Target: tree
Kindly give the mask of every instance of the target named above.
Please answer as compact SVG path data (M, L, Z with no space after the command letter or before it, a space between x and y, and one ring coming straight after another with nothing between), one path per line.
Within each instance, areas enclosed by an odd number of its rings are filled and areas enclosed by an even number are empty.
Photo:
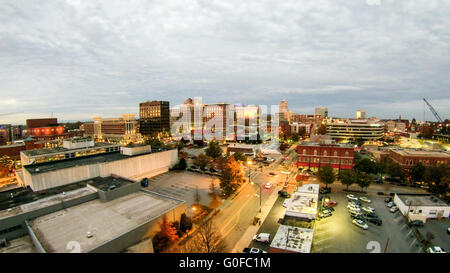
M330 165L326 165L322 167L321 167L318 172L317 175L318 179L323 183L324 183L326 188L335 181L336 177L333 169Z
M176 146L178 150L178 151L182 151L184 149L184 145L185 145L183 141L178 141L176 145Z
M180 230L184 233L192 229L192 221L190 217L188 217L184 212L181 216L180 223Z
M221 178L220 182L220 186L224 195L229 196L235 192L242 183L244 179L244 174L241 169L241 165L232 157L230 157L230 158L224 169L223 169Z
M361 187L361 191L362 191L370 185L372 180L371 176L369 174L362 172L358 172L356 176L356 184L357 184Z
M222 149L217 141L211 141L208 145L208 147L205 151L206 155L214 159L221 157L223 152Z
M295 133L293 135L292 133L291 140L294 142L298 142L300 137L299 134ZM304 127L299 127L302 128L304 129Z
M339 177L340 180L343 185L346 185L348 191L349 186L355 183L356 183L356 173L352 170L341 170Z
M357 138L355 141L355 142L359 148L360 147L363 145L364 145L365 141L361 138Z
M176 228L172 223L168 221L166 216L164 215L161 223L160 224L160 230L152 239L155 252L160 252L164 250L170 244L174 242L179 239Z
M220 232L217 228L213 221L213 218L208 218L200 225L195 236L189 240L182 251L190 253L224 253L226 250L226 245L222 237Z
M232 155L236 161L240 161L245 163L247 160L247 158L245 154L239 151L236 152Z
M196 159L195 157L194 164L201 167L205 167L209 165L211 161L211 158L203 153L202 153L198 155Z
M374 162L370 159L366 157L365 159L359 160L355 162L355 170L362 172L371 173L377 174L377 166L375 162Z
M185 170L187 168L187 164L185 158L181 158L177 164L172 168L175 170Z
M418 162L411 170L411 179L414 181L422 181L424 180L425 170L426 172L426 167L420 162Z
M321 135L325 135L327 133L327 129L325 124L321 124L319 128L318 129L318 134Z
M194 201L197 203L195 204L199 204L201 199L198 188L197 186L195 192L194 197Z

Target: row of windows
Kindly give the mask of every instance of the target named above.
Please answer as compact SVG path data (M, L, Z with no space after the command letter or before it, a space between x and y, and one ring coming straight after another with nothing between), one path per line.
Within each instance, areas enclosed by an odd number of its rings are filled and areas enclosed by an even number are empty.
M87 150L78 152L61 154L54 155L35 158L35 163L38 163L50 161L73 158L83 156L91 155L95 154L108 152L119 151L119 147L118 146L116 147L112 147L96 149Z
M340 164L338 163L345 165L354 163L353 162L353 160L349 159L337 159L333 158L329 159L319 158L301 157L300 156L299 162L308 163L323 163Z
M302 153L303 155L307 155L307 150L305 149L303 149ZM314 156L317 156L318 154L317 150L314 150L313 153ZM328 156L328 152L326 151L324 151L323 154L323 156ZM337 151L334 151L333 156L337 157L338 155ZM349 152L347 152L349 151L345 152L345 157L348 157L349 156Z

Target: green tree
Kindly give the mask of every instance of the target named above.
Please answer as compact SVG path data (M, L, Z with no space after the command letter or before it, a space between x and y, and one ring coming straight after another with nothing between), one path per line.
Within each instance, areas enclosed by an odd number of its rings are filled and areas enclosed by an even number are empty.
M355 142L358 147L362 147L360 146L364 145L365 141L361 138L357 138L355 141Z
M319 128L318 129L318 134L321 135L325 135L327 133L327 129L325 124L321 124Z
M339 177L340 180L343 185L346 185L348 191L349 186L355 183L356 183L356 173L352 170L341 170Z
M333 168L332 169L331 165L326 165L322 167L318 170L317 177L322 183L324 183L326 188L334 182L336 178Z
M206 155L214 159L221 157L223 152L222 149L217 141L211 141L208 145L208 146L205 151Z
M363 172L358 172L356 176L356 184L361 187L361 191L362 191L370 185L372 181L372 177L368 174Z
M245 163L247 160L247 158L245 154L239 151L236 152L232 155L236 161L240 161Z
M299 138L299 134L294 133L293 135L292 133L291 140L294 142L298 142L300 137ZM305 127L300 127L303 128Z
M414 181L422 181L424 180L425 170L426 172L426 167L420 162L418 162L411 170L411 179Z
M377 174L377 164L370 159L366 157L364 159L356 161L355 164L355 170L362 172Z
M181 216L180 223L180 230L184 233L192 229L192 221L190 217L188 217L184 212Z
M211 158L203 153L201 153L195 158L194 163L196 165L200 167L205 167L209 165L212 160L211 159Z

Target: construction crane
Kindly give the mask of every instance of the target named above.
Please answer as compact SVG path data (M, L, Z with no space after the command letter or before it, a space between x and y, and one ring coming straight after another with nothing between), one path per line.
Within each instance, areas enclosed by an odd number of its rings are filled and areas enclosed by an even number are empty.
M435 117L438 121L438 122L443 123L443 121L436 111L430 103L424 98L423 99L430 110Z

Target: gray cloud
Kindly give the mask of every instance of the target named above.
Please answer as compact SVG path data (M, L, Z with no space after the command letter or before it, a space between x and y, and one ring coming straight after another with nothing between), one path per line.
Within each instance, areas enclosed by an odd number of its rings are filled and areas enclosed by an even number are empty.
M450 2L445 0L401 1L388 0L372 1L365 0L255 1L221 1L215 0L173 1L41 1L5 0L0 9L0 88L1 96L0 113L24 111L22 115L2 116L1 122L24 123L26 118L48 115L52 112L62 120L90 119L94 115L117 116L123 113L138 113L138 102L156 99L168 100L174 105L181 103L188 97L201 96L205 102L225 101L231 103L240 102L248 104L277 104L280 99L287 99L292 109L298 112L312 112L314 107L320 105L328 107L332 116L353 116L356 109L366 109L369 115L384 118L404 117L422 119L424 115L422 97L427 97L442 116L448 117L450 107L450 53ZM432 119L428 111L424 117Z

